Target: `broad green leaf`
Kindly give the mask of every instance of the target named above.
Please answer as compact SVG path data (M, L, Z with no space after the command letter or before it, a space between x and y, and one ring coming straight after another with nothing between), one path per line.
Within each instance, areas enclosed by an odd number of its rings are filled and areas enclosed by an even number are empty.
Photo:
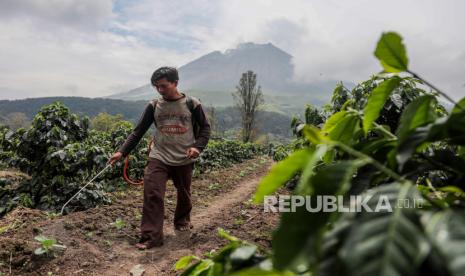
M319 129L314 126L308 124L304 126L303 131L304 135L306 138L308 140L313 144L317 145L318 144L324 143L327 139L321 133Z
M395 76L380 83L372 92L369 97L366 105L364 111L363 128L366 135L371 128L373 124L379 116L381 111L383 108L392 91L398 86L401 80L400 78Z
M325 212L309 212L305 205L299 207L295 206L295 212L286 212L282 214L280 223L274 234L272 243L274 252L273 259L273 263L276 268L281 270L286 269L297 272L308 269L313 264L315 264L318 253L318 244L320 237L322 228L325 227L331 216L331 213ZM349 187L351 179L357 168L366 163L363 161L356 160L354 161L342 161L322 168L315 173L306 184L312 187L307 189L314 192L310 196L323 195L341 195L345 194ZM315 198L308 203L313 209L317 209L317 201Z
M347 275L344 267L339 258L338 253L350 229L351 223L351 218L357 213L351 212L353 213L342 213L340 216L324 234L322 240L321 249L321 253L318 262L318 269L316 274L322 276L343 275Z
M34 254L37 255L41 255L48 252L47 251L47 250L41 247L40 247L36 249L35 248Z
M306 164L300 177L299 182L296 188L296 193L301 194L310 194L312 191L310 187L307 184L310 178L313 174L315 165L321 160L328 150L328 146L323 144L321 144L316 146L315 151L314 149Z
M257 250L257 246L253 245L245 245L247 246L242 246L237 248L231 253L230 257L232 264L240 264L247 261L254 256L254 255Z
M194 260L198 260L199 258L193 255L188 255L190 256L185 256L178 260L175 265L175 270L180 270L185 268Z
M212 259L215 263L223 263L227 260L228 260L230 255L234 250L240 246L240 243L238 239L237 241L233 241L221 248L218 253L216 253Z
M371 209L362 208L362 212L356 216L342 248L340 251L340 255L350 275L370 276L375 275L415 275L416 268L420 265L427 255L430 249L429 244L423 233L419 218L417 207L423 200L416 187L409 183L400 184L392 183L375 188L366 193L361 200Z
M461 157L465 159L465 146L458 146L458 149L457 154Z
M259 203L263 201L264 196L272 194L274 192L288 181L292 177L299 171L304 167L312 153L311 149L301 149L294 152L285 159L279 162L273 166L269 172L260 182L254 197L254 202Z
M200 261L198 263L194 264L185 270L181 275L182 276L195 276L204 275L203 273L207 272L209 269L213 268L214 262L208 259Z
M433 124L432 123L428 129L427 141L431 142L435 141L446 140L450 143L456 145L465 145L465 110L463 111L456 110L447 117L442 117L437 120Z
M386 72L394 73L399 72L408 71L408 58L407 58L405 46L403 45L401 36L394 32L388 32L383 34L378 42L374 55L380 60L381 64Z
M448 271L448 275L456 276L463 275L465 270L465 213L461 210L453 210L449 209L432 214L428 213L425 214L424 222L426 227L426 232L433 244L433 248L439 251L441 256L442 256Z
M465 192L463 190L456 186L443 186L445 187L441 187L437 188L437 190L448 193L452 193L458 196L459 197L465 198Z
M52 239L47 239L42 241L42 245L47 248L49 248L53 246L56 242L56 240Z
M218 235L221 237L233 242L236 242L240 240L238 238L231 235L225 230L222 228L218 228Z
M430 131L431 125L424 127L420 127L414 130L413 133L409 134L402 143L403 144L398 144L396 151L392 151L389 155L389 162L392 168L396 163L401 171L405 163L422 143L423 143L427 140L429 131ZM392 153L395 153L395 159L392 159L393 156Z
M463 111L464 109L465 111L465 98L464 98L460 100L454 108L453 108L451 113L459 113Z
M48 240L48 238L44 236L37 236L35 237L34 238L34 239L42 243L43 242L47 240Z
M425 141L429 134L429 128L420 128L423 126L434 121L436 117L433 106L436 100L432 95L425 95L416 99L407 106L401 115L400 122L397 132L398 140L398 152L396 156L396 159L401 170L405 163L416 150L419 145L424 141Z
M371 156L374 157L376 153L380 150L383 150L387 148L395 148L396 144L395 140L390 139L386 138L382 138L376 137L376 138L368 140L364 140L359 143L356 148L357 149L363 153Z
M456 145L465 145L465 99L463 99L454 108L448 117L442 117L438 119L432 124L425 128L428 133L426 139L427 141L431 142L435 141L446 140L450 143ZM463 109L462 109L457 106L463 106Z
M341 119L345 117L347 113L345 110L341 110L341 111L335 113L328 118L325 123L322 129L322 132L324 132L328 133L339 123Z
M464 197L465 193L463 190L456 186L443 186L445 187L441 187L437 188L437 190L445 192L449 192L458 194Z
M432 122L436 119L436 115L434 111L434 105L436 101L433 95L425 95L420 97L419 97L407 105L405 109L402 113L399 126L397 132L398 138L400 144L405 140L406 136L410 133L416 128L427 124Z
M356 134L360 131L360 118L355 114L348 114L337 123L328 134L330 140L335 141L341 142L347 145L351 145L356 138Z

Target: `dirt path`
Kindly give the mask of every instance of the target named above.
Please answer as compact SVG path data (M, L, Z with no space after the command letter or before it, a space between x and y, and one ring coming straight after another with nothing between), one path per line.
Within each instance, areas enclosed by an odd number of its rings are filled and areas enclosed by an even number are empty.
M117 195L116 201L113 205L96 208L81 212L77 212L61 218L45 219L44 214L36 210L29 210L35 215L29 215L28 219L35 218L37 222L22 228L9 231L5 237L0 237L0 258L12 257L13 271L20 272L12 275L43 275L50 271L55 275L127 275L134 266L140 264L145 270L145 275L176 275L172 267L180 257L187 255L196 255L200 257L207 252L222 247L226 242L217 236L217 228L222 227L240 238L253 242L263 248L269 248L271 232L279 218L275 215L262 213L261 206L252 205L250 199L259 181L270 168L272 161L266 157L259 157L229 168L203 175L193 180L193 211L191 220L194 226L190 233L181 233L173 229L172 222L176 199L175 190L169 181L165 199L165 244L161 247L139 252L134 246L139 233L140 215L142 196L140 187ZM32 252L36 246L32 238L38 234L55 238L68 247L63 255L52 259L37 259ZM114 224L116 219L121 219L127 225L122 229L115 229ZM0 267L0 271L8 274L4 260L4 265ZM8 218L10 222L19 215L14 213ZM23 218L27 216L19 214Z
M214 200L206 207L194 209L192 219L195 228L189 233L174 231L173 225L167 220L164 227L165 239L165 243L163 247L152 249L147 252L136 251L133 246L126 244L121 245L116 248L122 263L112 263L105 267L105 275L122 275L122 272L129 272L136 264L142 264L146 271L147 275L162 275L168 273L176 261L181 257L187 255L195 255L205 253L198 250L199 242L194 238L206 230L211 231L212 226L221 226L221 222L224 220L225 212L230 212L234 206L248 199L255 189L262 175L258 175L238 183L237 187L229 193L219 197Z

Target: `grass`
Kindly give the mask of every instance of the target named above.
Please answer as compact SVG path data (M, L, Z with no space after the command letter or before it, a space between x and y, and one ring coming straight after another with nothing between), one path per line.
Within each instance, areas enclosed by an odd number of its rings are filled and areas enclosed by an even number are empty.
M219 183L211 183L208 187L209 190L218 190L222 188L222 185Z

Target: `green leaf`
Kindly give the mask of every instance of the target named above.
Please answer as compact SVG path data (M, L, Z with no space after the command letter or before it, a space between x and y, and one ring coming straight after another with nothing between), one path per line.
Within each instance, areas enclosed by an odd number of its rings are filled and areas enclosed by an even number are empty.
M193 255L188 255L190 256L185 256L178 260L175 265L175 270L181 270L185 268L194 260L199 260L199 258Z
M208 260L203 260L191 266L182 273L181 276L195 276L204 275L203 273L212 268L214 264L214 262L210 260L206 259Z
M235 241L233 241L221 248L218 253L216 253L212 259L215 263L223 263L230 259L229 258L230 254L237 248L240 246L239 240Z
M321 133L319 129L314 126L308 124L304 126L303 131L304 135L307 139L309 141L313 144L319 144L323 143L327 140Z
M433 142L437 141L446 140L450 143L456 145L465 145L465 99L462 99L454 108L448 117L442 117L438 118L435 122L423 128L419 128L415 131L414 135L418 136L417 140L417 144L424 141ZM458 107L459 106L463 107L463 110ZM422 139L420 142L420 138Z
M350 220L356 213L342 213L338 218L324 234L322 239L321 248L321 253L318 262L318 266L317 275L347 275L338 253L345 239L349 230L351 225Z
M348 114L335 125L329 133L329 137L332 141L336 141L341 142L347 145L351 145L356 138L357 134L360 129L360 118L355 114Z
M340 121L342 119L346 116L347 112L344 110L337 112L330 116L326 121L322 129L322 132L330 133L332 130Z
M207 271L213 267L214 263L213 261L207 259L200 262L195 268L190 275L193 276L202 275L203 273L203 272Z
M364 111L363 128L366 135L371 128L373 124L379 116L381 111L383 108L392 91L399 86L401 79L395 76L380 83L372 92L369 97L366 105Z
M357 144L356 150L357 149L363 153L369 155L373 157L375 157L376 153L381 150L385 150L391 148L395 148L396 144L396 141L392 139L388 138L381 138L378 137L367 140L364 140Z
M48 238L44 236L37 236L35 237L34 238L34 239L42 243L43 242L47 240L48 240Z
M42 241L42 246L45 248L49 248L53 246L55 243L56 245L56 240L54 239L47 239Z
M434 111L434 104L436 103L436 99L431 95L425 95L417 98L406 106L405 110L402 113L399 126L397 132L399 143L400 145L405 140L406 136L410 133L416 128L427 124L432 122L436 119L436 115Z
M222 228L218 228L218 234L219 236L233 242L241 241L238 238L231 235L225 230Z
M321 234L321 229L326 226L332 213L326 212L309 212L305 206L295 206L295 212L286 212L282 214L280 223L274 234L272 243L274 252L273 259L274 267L280 270L287 269L297 272L308 269L313 264L315 264L318 253L318 244ZM349 187L350 181L356 169L367 162L356 160L354 161L343 161L322 168L311 177L307 185L312 186L307 190L313 190L312 196L321 195L340 195L345 194ZM314 197L308 204L316 210L318 204Z
M285 159L279 162L274 165L266 176L262 179L258 185L257 191L254 196L254 202L259 203L263 201L264 196L272 194L274 192L283 185L293 176L304 167L312 153L312 151L308 149L301 149L294 152Z
M436 122L432 124L428 130L427 141L431 142L436 141L442 140L446 140L451 143L457 145L465 145L465 111L459 111L457 110L449 115L449 117L443 117L439 118Z
M441 187L437 188L437 190L448 193L452 193L460 197L465 198L465 192L463 190L456 186L443 186L445 187Z
M430 95L426 95L418 98L408 104L401 116L399 126L397 131L398 141L398 152L396 156L396 159L401 170L405 163L416 150L419 144L426 140L430 129L419 128L425 125L432 122L436 119L436 115L434 112L434 106L436 99Z
M465 111L465 98L461 99L457 104L458 105L455 105L451 112L452 113L459 113L463 111L464 109Z
M299 182L296 188L296 193L301 194L310 194L312 191L308 185L306 185L313 174L315 165L320 161L327 152L328 150L328 146L323 144L319 144L321 145L317 145L315 149L312 149L312 153L311 155L307 160L307 162L300 177Z
M363 208L352 223L351 229L341 250L340 255L350 275L414 275L417 268L428 254L430 247L422 231L417 210L414 205L424 201L416 188L410 183L401 184L393 183L378 187L366 193L362 200L372 211Z
M432 241L434 248L439 251L447 267L449 273L448 275L456 276L463 275L465 268L465 213L461 210L450 210L450 209L431 214L425 213L425 220L426 232Z
M257 250L257 246L253 245L246 245L248 246L243 246L236 249L231 253L230 258L232 263L235 264L239 264L247 261L254 256L254 255Z
M48 252L47 250L41 247L40 247L36 249L35 248L34 254L37 255L41 255Z
M394 73L399 72L408 71L408 60L405 47L402 42L402 37L394 32L383 33L378 43L374 55L380 60L381 64L386 72Z

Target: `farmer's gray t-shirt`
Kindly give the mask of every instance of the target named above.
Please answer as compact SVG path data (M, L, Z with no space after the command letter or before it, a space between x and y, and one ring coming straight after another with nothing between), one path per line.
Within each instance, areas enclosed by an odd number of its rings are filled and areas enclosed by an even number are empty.
M192 123L191 113L186 103L187 97L183 97L176 100L166 100L162 98L157 100L157 105L155 109L154 119L157 127L154 138L154 143L150 152L149 157L161 160L163 163L170 165L185 165L193 162L196 160L187 158L186 153L189 148L194 146L195 141ZM195 98L191 96L194 109L201 103Z
M183 96L175 100L166 100L162 98L157 99L157 106L154 113L154 100L148 103L135 128L118 150L126 157L137 145L151 125L156 122L157 129L154 137L155 143L152 147L149 157L156 158L169 165L176 166L185 165L193 162L196 160L187 158L186 154L188 147L196 147L201 153L208 144L211 128L206 115L198 99L191 97L193 106L192 115L185 101L189 98L183 93L180 94ZM193 116L199 127L198 137L194 140L194 136L191 116Z

